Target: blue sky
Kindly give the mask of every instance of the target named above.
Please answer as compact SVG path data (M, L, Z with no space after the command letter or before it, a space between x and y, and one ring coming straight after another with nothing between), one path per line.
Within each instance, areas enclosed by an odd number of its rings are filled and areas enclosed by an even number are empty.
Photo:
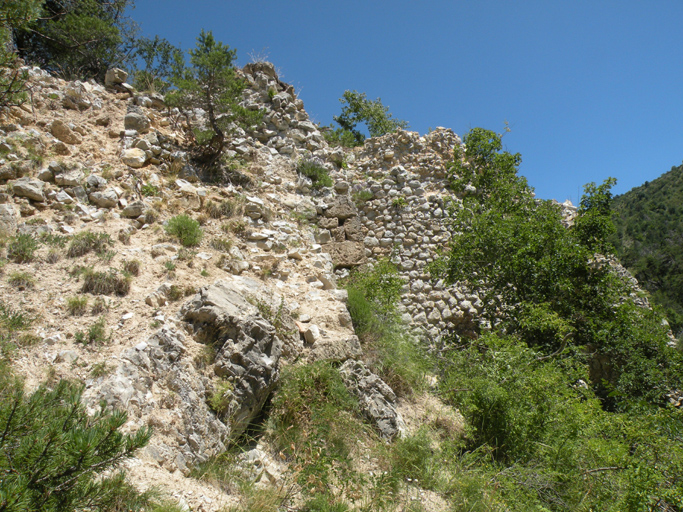
M284 80L294 85L313 120L327 125L340 110L339 100L345 89L354 89L381 100L397 118L408 120L412 129L423 134L435 126L450 127L461 136L476 125L502 132L506 120L512 129L503 139L508 150L522 153L521 174L527 177L539 197L577 200L585 183L617 177L616 193L621 193L661 175L683 161L683 0L589 0L364 0L278 0L136 0L132 14L145 36L159 35L186 50L192 48L201 29L211 30L217 39L237 50L238 66L250 62L250 54L265 55L280 69Z

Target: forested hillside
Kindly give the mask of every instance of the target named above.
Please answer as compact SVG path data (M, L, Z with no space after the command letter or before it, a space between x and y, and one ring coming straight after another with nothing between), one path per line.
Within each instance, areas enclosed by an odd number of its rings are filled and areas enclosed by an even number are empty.
M651 293L655 303L662 306L675 335L679 336L683 327L683 220L683 165L673 168L655 180L644 184L614 199L613 205L616 234L614 238L615 249L620 260L637 278L641 286Z

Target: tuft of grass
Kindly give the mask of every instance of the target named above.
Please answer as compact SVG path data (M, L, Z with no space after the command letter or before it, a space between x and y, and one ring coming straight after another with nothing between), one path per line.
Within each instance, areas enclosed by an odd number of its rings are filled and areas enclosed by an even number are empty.
M13 286L21 290L28 289L32 289L35 284L35 279L30 273L26 272L12 272L8 278L8 283Z
M166 232L171 235L176 237L183 246L188 247L198 246L203 236L203 232L198 222L185 214L181 214L169 219L165 227Z
M40 237L40 241L45 244L51 247L61 248L65 247L69 239L69 237L62 235L51 233L43 233Z
M227 199L218 203L211 200L207 200L204 206L205 211L212 219L229 218L241 214L244 208L244 202L243 198L236 198L234 199Z
M96 295L112 295L123 296L127 295L130 290L132 278L129 274L121 273L114 269L104 272L96 271L91 268L87 268L83 273L83 285L81 289L81 293L90 293Z
M182 287L174 284L170 288L167 296L168 296L169 300L173 301L177 301L183 298L185 295L184 291Z
M212 248L218 251L227 252L231 249L233 241L221 238L213 238L209 244Z
M7 255L8 259L16 263L26 263L34 260L34 254L38 247L38 242L31 234L18 234L10 239L7 250Z
M97 321L92 324L86 331L77 331L74 336L75 341L84 345L95 344L101 345L111 341L111 334L107 335L106 330L106 321L104 317L100 317Z
M96 297L91 310L91 315L98 315L109 311L109 305L107 301L102 297Z
M88 302L88 298L85 296L75 296L73 297L67 297L66 302L67 310L71 316L81 316L85 314L87 310Z
M61 253L58 250L54 249L50 249L46 257L45 261L50 264L53 264L59 261L61 257Z
M236 235L243 235L246 231L246 224L244 220L240 219L232 219L224 224L220 227L226 233L232 233Z
M88 231L76 234L72 239L67 250L67 257L77 257L82 256L91 252L100 253L106 252L109 247L113 246L114 242L108 234L104 233L95 233Z
M140 268L141 262L136 259L131 260L125 260L123 263L123 270L134 276L138 276L140 272Z
M98 363L93 364L90 371L91 378L96 378L103 377L109 375L113 371L114 367L110 365L103 361Z

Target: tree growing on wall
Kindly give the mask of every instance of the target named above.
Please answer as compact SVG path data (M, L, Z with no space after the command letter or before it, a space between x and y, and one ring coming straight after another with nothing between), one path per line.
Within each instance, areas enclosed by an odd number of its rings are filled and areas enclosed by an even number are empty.
M365 125L371 137L381 136L408 127L408 122L393 118L388 107L383 105L380 98L373 100L368 99L366 94L355 91L346 90L340 100L343 105L341 115L332 117L340 127L327 132L328 141L350 147L361 145L366 137L358 127L359 123Z
M207 126L190 126L190 133L195 148L194 156L197 161L204 163L214 163L220 156L226 143L226 137L232 129L238 126L245 128L252 127L260 122L263 114L259 111L250 111L239 103L246 84L236 73L233 63L237 52L216 40L211 31L206 32L202 29L195 48L189 51L189 64L186 64L181 55L176 54L172 83L174 89L167 94L167 101L170 106L186 111L197 108L203 109L206 114Z

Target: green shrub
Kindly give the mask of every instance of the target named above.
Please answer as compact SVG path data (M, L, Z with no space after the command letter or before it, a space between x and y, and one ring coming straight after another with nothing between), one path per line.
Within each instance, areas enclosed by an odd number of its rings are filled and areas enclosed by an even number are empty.
M31 234L18 234L10 239L8 244L7 255L8 259L16 263L24 263L33 261L34 257L34 254L38 247L38 242Z
M332 179L329 175L323 164L319 159L311 157L307 157L300 160L297 165L297 171L298 173L311 179L313 189L318 189L326 187L331 187L334 183Z
M185 296L185 293L182 287L174 284L173 286L172 284L169 290L168 295L169 300L173 301L177 301L181 299Z
M357 401L349 394L337 370L328 362L317 362L312 364L287 367L283 370L279 388L273 397L269 431L276 446L301 468L298 478L299 483L304 484L306 492L328 492L327 486L335 479L340 478L348 479L353 477L350 457L356 438L365 428L357 415Z
M0 504L4 510L21 510L54 512L72 510L138 510L151 504L149 494L140 494L125 479L124 472L112 471L150 441L151 430L144 427L131 434L124 434L119 431L128 419L124 412L111 412L103 409L89 416L80 400L85 387L62 380L52 390L43 385L29 396L17 380L0 384L0 425L3 433L0 437L0 471L4 477L0 480Z
M104 272L96 271L91 268L86 268L83 273L83 284L81 290L82 293L91 293L95 295L110 295L115 294L118 296L125 296L129 292L132 279L130 275L123 274L114 269Z
M148 197L150 196L154 196L158 195L159 191L158 187L155 186L150 184L145 184L141 186L140 193L144 196Z
M181 214L169 219L165 227L166 232L173 236L175 236L183 246L188 247L198 246L203 236L203 232L198 222L185 214Z
M62 235L51 233L41 233L40 240L45 244L52 247L64 248L69 240L69 237Z
M74 235L67 250L67 257L77 257L82 256L91 252L100 253L104 253L109 247L115 244L109 235L105 233L95 233L88 231L84 231Z

